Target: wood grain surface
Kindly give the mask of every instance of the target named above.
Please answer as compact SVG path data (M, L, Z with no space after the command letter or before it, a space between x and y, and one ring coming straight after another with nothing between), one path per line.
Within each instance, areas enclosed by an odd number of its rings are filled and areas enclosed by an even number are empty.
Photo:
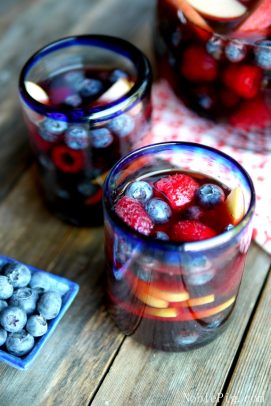
M79 406L91 404L100 406L191 405L216 404L216 398L220 392L229 392L240 398L253 394L263 393L270 403L270 391L268 387L270 335L270 280L263 289L270 264L270 258L254 244L250 252L240 296L234 317L227 331L211 345L189 353L170 354L150 350L123 336L114 326L107 314L104 304L104 281L103 228L79 229L60 222L45 209L33 180L30 150L27 139L27 133L22 119L17 89L17 79L22 65L35 50L51 41L71 34L96 33L112 34L128 39L145 51L152 61L155 70L152 48L152 32L155 0L64 0L0 0L0 180L1 184L0 195L0 252L35 266L72 279L80 284L80 293L38 358L28 371L18 371L4 364L0 363L0 406L43 405ZM201 396L214 396L208 404L201 401ZM243 405L255 406L248 402ZM228 405L229 399L223 402Z

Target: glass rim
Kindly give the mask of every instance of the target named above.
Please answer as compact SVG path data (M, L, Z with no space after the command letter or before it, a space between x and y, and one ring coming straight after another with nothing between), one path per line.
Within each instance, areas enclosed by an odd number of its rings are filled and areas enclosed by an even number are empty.
M48 116L55 114L63 114L63 117L72 117L72 121L75 121L75 114L79 121L101 121L110 119L132 108L138 101L143 99L147 92L150 91L152 83L152 70L150 62L147 56L137 47L128 41L118 37L99 34L85 34L83 35L78 35L61 38L50 43L42 47L33 54L25 63L20 73L18 86L20 95L22 99L27 105L31 109L38 113ZM25 84L27 75L36 64L38 62L47 55L62 48L67 48L72 46L94 46L98 48L108 49L108 47L112 47L111 51L120 54L130 60L136 68L137 73L137 77L135 82L129 91L119 98L111 102L98 107L82 108L72 108L70 109L45 105L32 97L27 90Z
M120 159L112 168L106 178L103 188L103 200L104 210L112 221L121 231L137 240L141 240L145 243L151 244L153 248L164 249L170 249L185 251L189 252L202 251L217 247L227 243L242 232L245 227L251 222L255 210L256 198L255 189L251 178L247 171L233 158L229 155L221 151L209 146L197 143L177 141L173 141L171 142L164 142L152 144L139 148L133 151ZM151 236L144 235L133 229L124 222L112 209L109 203L109 186L111 178L120 170L127 160L132 161L134 157L139 156L137 157L143 156L145 151L155 150L153 152L158 148L162 151L166 147L175 147L173 146L198 148L213 153L234 164L236 167L246 180L251 194L250 203L245 215L239 223L231 229L217 235L217 236L204 240L189 242L177 242L166 240L155 239Z

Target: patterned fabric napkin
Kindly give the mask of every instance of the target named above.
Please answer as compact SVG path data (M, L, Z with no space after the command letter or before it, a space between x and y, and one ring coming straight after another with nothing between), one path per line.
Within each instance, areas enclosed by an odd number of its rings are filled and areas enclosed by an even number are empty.
M144 139L144 145L154 143L168 141L187 141L201 143L221 150L236 159L248 172L253 180L256 191L256 211L254 219L254 231L253 236L256 242L271 255L271 182L270 178L271 168L271 129L268 137L268 131L263 130L258 138L253 129L248 133L246 132L237 135L235 130L231 127L226 125L219 125L199 117L193 112L187 109L176 97L165 81L160 81L153 86L153 124L151 132Z

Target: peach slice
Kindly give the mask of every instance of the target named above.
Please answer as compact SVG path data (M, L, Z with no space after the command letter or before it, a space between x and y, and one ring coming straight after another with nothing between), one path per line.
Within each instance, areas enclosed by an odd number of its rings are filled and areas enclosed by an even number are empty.
M213 303L215 300L215 295L211 294L211 295L189 299L188 301L184 303L184 306L198 306Z
M46 92L40 86L35 83L31 81L25 81L25 87L28 93L32 98L41 103L46 104L49 102L49 98Z
M227 20L234 19L238 18L242 16L247 12L247 8L243 4L236 0L223 0L222 2L217 0L186 0L190 5L200 13L212 19L218 19Z
M242 191L240 187L236 187L231 191L226 200L226 206L233 225L235 225L239 223L245 214L245 205L244 196Z
M154 308L150 307L146 307L145 310L146 313L153 316L163 318L176 318L178 314L178 312L175 308L159 309Z
M163 290L159 288L154 286L150 286L150 285L142 281L138 281L135 288L136 295L141 294L159 299L163 301L170 302L181 302L185 301L189 299L189 295L187 291L183 291Z
M131 89L132 85L132 83L128 80L124 78L120 78L104 93L102 94L98 100L100 102L104 102L108 103L118 99L124 95Z
M141 301L151 307L161 309L168 308L169 303L166 301L144 293L140 292L135 292L135 296Z
M221 312L225 310L229 307L235 302L236 298L236 296L234 296L227 301L215 307L208 309L196 312L195 315L197 319L207 318Z
M176 8L181 10L186 18L197 26L207 31L211 31L212 33L212 30L203 18L199 15L197 11L188 4L187 0L170 0L170 1Z

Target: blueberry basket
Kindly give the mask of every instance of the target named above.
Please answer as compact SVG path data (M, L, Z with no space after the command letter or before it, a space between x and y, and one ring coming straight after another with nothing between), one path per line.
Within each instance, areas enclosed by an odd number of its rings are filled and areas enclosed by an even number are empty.
M0 345L0 361L4 362L11 366L20 370L24 370L28 368L36 358L56 328L58 324L73 301L79 290L79 285L72 281L63 277L43 271L32 266L24 264L18 261L8 257L0 256L0 275L5 266L15 264L25 266L31 271L31 280L34 275L38 273L46 279L49 285L48 290L61 296L61 306L57 316L48 320L48 330L44 335L34 338L34 347L25 355L19 356L9 353L5 345L6 344ZM40 298L43 293L39 292Z

